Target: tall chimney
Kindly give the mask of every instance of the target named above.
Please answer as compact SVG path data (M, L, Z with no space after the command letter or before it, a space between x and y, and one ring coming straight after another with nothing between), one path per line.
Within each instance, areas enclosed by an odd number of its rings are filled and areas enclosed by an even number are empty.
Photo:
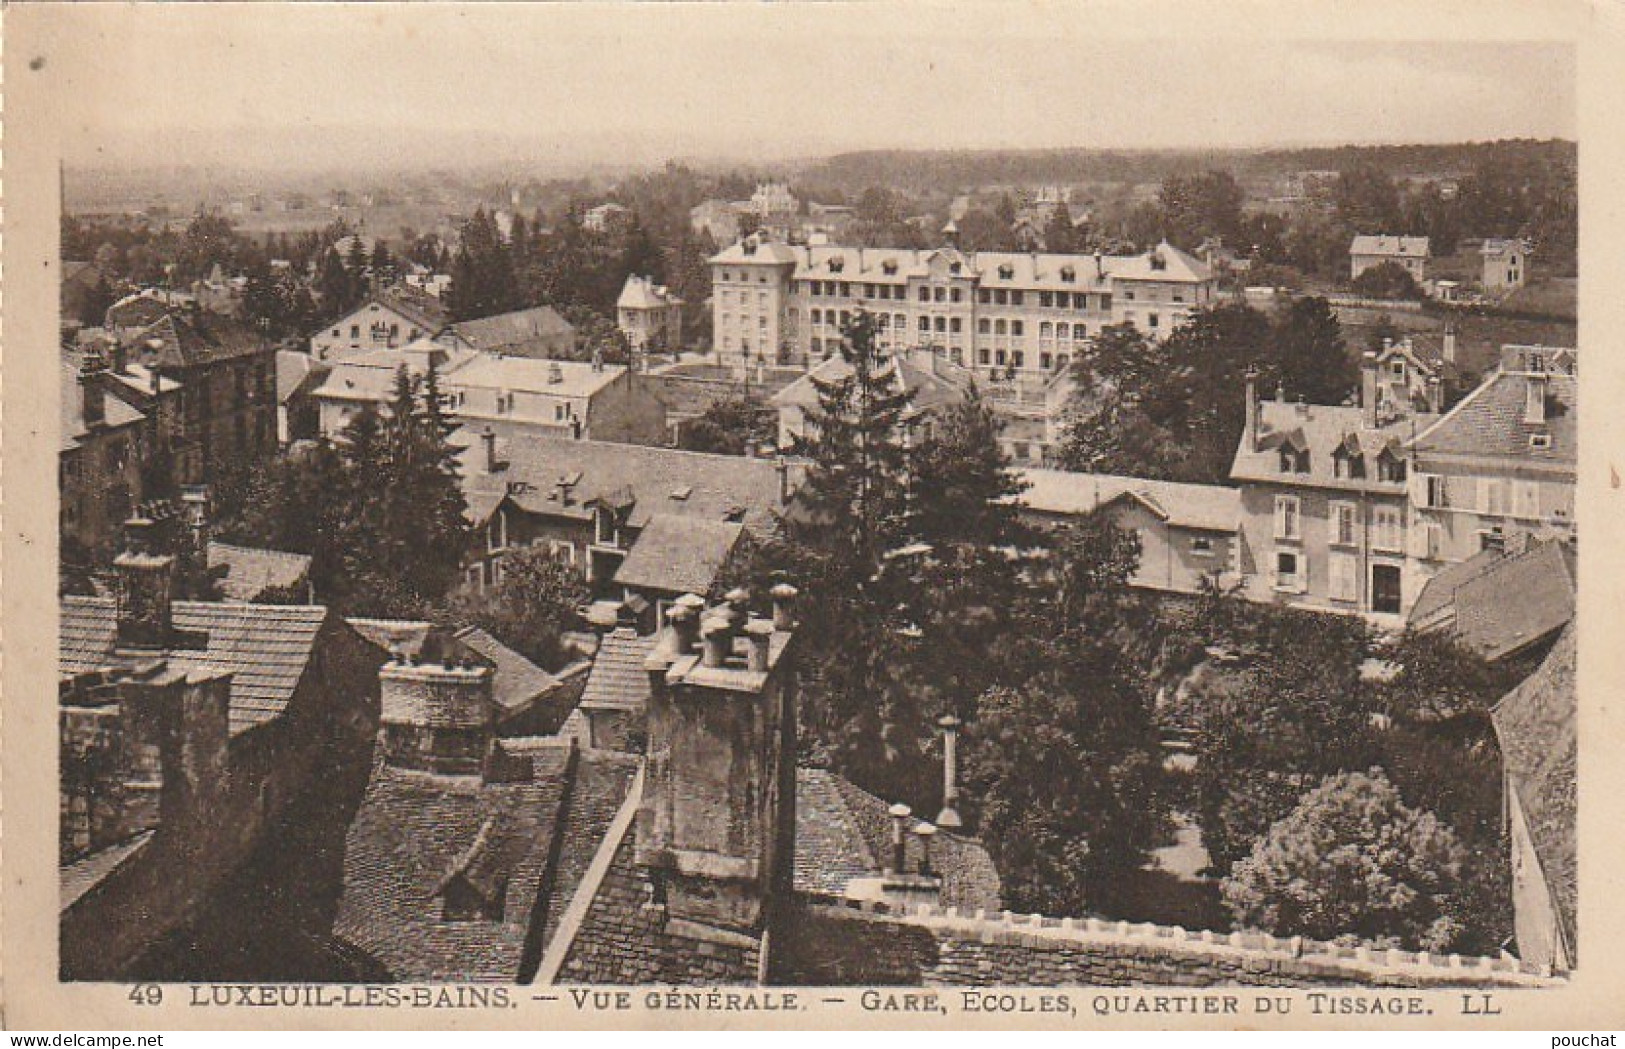
M957 829L963 826L963 822L957 810L958 799L957 772L957 739L961 721L955 715L947 714L938 719L938 725L944 733L944 804L936 819L937 826L949 829Z
M706 618L701 624L702 650L702 666L714 669L724 667L732 650L733 628L726 615L713 615Z
M116 641L121 648L160 651L168 645L172 632L172 594L174 583L175 557L163 549L157 534L157 523L149 518L139 517L125 521L125 548L115 560L116 590Z
M1454 364L1456 360L1456 343L1457 335L1454 323L1449 323L1446 327L1443 335L1441 355L1444 362Z
M744 629L749 642L747 667L753 673L765 673L769 667L770 642L775 630L771 620L754 619L747 623Z
M1244 447L1251 451L1257 451L1261 412L1258 393L1259 371L1254 367L1250 366L1245 374L1245 398Z
M789 484L789 463L782 455L776 459L775 468L778 477L779 499L781 506L788 505L790 495Z
M80 387L81 413L85 425L89 430L105 424L106 372L102 362L87 355L78 376L78 382Z
M691 607L680 602L673 603L666 614L666 619L675 640L675 648L678 655L691 654L698 639L699 624L697 612Z
M1361 404L1363 425L1367 428L1375 428L1378 424L1378 355L1372 351L1367 351L1362 355L1361 370Z
M914 832L920 840L921 852L919 867L919 874L923 877L932 877L934 873L932 869L931 858L931 844L938 831L937 827L929 823L922 823L915 825Z
M1438 414L1442 411L1442 384L1440 378L1436 375L1431 375L1426 382L1426 396L1429 413Z

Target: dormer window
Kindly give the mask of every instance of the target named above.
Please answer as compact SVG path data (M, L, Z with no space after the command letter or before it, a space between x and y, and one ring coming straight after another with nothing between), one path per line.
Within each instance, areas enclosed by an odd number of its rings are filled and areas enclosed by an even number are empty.
M616 529L615 516L611 508L600 506L595 510L595 529L596 541L599 545L608 546L616 546Z
M1404 460L1386 451L1378 458L1378 479L1383 482L1390 483L1402 483L1406 481L1407 471Z
M1280 450L1280 472L1304 474L1310 472L1310 465L1309 452L1290 446L1283 446Z
M1540 432L1530 434L1529 441L1529 447L1533 450L1549 450L1552 446L1552 438L1550 433Z
M835 273L841 273L844 269L844 259L840 257L833 257L828 260L827 265L830 272Z
M958 261L954 261L949 264L949 272L953 275L960 275L962 268L962 263Z
M882 269L883 273L889 276L897 274L898 264L894 259L887 259L882 264Z
M1060 270L1060 278L1063 282L1072 283L1076 281L1076 269L1069 265L1063 266Z
M1008 264L1003 264L998 267L998 277L1002 280L1012 280L1014 276L1014 270L1012 265Z

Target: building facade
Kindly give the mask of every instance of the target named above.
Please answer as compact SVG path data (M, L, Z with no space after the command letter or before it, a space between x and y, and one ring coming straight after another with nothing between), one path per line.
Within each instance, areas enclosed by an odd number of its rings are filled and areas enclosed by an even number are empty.
M938 350L953 363L998 377L1064 371L1072 356L1105 326L1127 322L1154 337L1162 337L1214 298L1214 279L1205 264L1166 243L1138 256L963 252L951 243L931 250L844 247L839 245L794 245L748 237L712 258L714 339L717 356L728 365L772 363L809 367L836 352L844 323L861 307L876 315L880 346L894 350L925 348Z
M1529 247L1528 243L1520 239L1492 239L1485 240L1480 250L1482 262L1482 283L1485 289L1492 292L1507 291L1523 286L1526 282Z
M1242 549L1238 567L1248 599L1322 611L1364 614L1397 625L1424 583L1407 557L1409 460L1405 442L1435 418L1375 403L1375 360L1365 360L1362 406L1332 406L1260 400L1255 377L1249 375L1244 430L1230 475L1241 491Z
M628 276L617 302L617 325L626 336L632 349L640 352L652 349L675 351L682 345L682 321L684 301L671 293L666 286L655 284L652 278L633 274Z
M148 418L108 389L113 381L104 360L90 354L81 368L65 361L60 368L59 526L65 562L82 556L98 562L111 555L119 537L117 529L143 497L142 465L151 445Z
M379 350L402 348L420 339L437 337L446 327L448 318L436 299L414 296L409 301L406 297L374 295L353 311L310 337L310 354L321 361L339 361Z
M1416 557L1425 576L1434 574L1442 565L1466 560L1485 549L1503 547L1515 533L1572 542L1576 539L1575 498L1577 471L1577 353L1569 348L1511 345L1503 348L1500 367L1448 413L1418 433L1410 448L1416 466L1409 488Z
M1429 238L1379 234L1354 236L1350 249L1350 279L1357 279L1364 271L1391 261L1401 266L1419 283L1425 280L1427 262L1430 256Z

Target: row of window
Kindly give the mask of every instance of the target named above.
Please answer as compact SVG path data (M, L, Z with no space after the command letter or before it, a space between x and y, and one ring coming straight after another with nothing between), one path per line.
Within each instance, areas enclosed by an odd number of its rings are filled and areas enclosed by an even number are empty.
M1404 548L1404 531L1403 508L1396 506L1378 505L1371 508L1371 549L1401 552ZM1334 546L1357 547L1360 542L1360 523L1356 503L1335 501L1329 504L1330 542ZM1274 538L1278 541L1299 543L1302 539L1302 514L1300 497L1293 495L1277 495L1275 502L1275 517Z

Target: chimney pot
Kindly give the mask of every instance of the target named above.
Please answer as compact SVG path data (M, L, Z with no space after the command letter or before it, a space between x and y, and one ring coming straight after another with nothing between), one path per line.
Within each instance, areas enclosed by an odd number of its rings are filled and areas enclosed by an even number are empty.
M749 641L748 658L748 669L757 673L766 673L769 668L769 656L771 639L774 633L773 624L766 620L751 620L744 629Z
M719 668L724 667L732 649L733 628L726 618L713 616L705 620L701 626L701 632L703 645L702 665L709 668Z
M919 867L919 875L930 878L934 873L931 866L931 844L938 831L937 827L929 823L921 822L915 826L914 831L921 841L921 855Z
M693 608L681 603L674 603L665 616L675 638L678 655L691 653L698 638L698 623L697 614Z
M798 593L797 588L787 583L781 583L774 586L770 592L773 604L773 625L776 630L787 631L794 628L794 606Z
M957 736L963 722L950 712L938 719L938 726L944 734L944 805L936 820L938 826L950 829L957 829L963 826L963 821L957 811L958 796L957 779Z

